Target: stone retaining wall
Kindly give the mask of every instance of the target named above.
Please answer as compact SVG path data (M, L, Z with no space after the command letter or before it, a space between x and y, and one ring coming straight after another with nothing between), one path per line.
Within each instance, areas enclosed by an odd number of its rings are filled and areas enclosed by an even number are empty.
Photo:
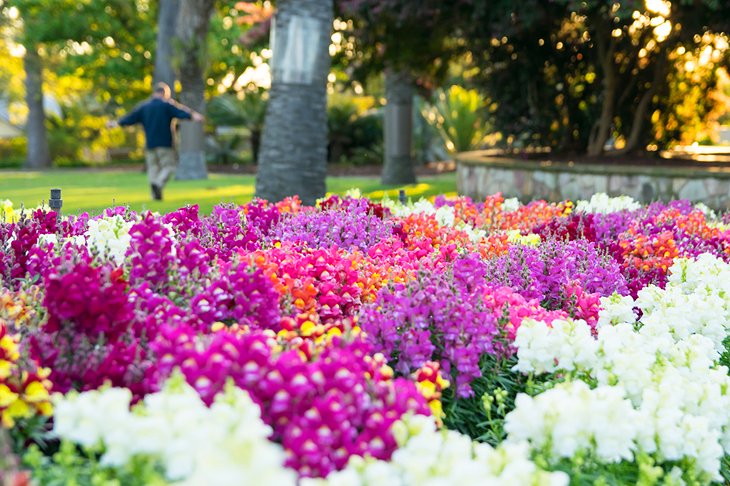
M643 203L659 200L688 199L694 202L701 202L716 210L730 210L730 168L700 168L650 167L600 165L585 165L531 161L488 156L478 152L463 153L456 157L457 173L457 189L459 193L477 200L500 191L505 197L516 197L525 202L538 199L545 199L549 201L588 199L595 193L603 192L612 196L627 195Z

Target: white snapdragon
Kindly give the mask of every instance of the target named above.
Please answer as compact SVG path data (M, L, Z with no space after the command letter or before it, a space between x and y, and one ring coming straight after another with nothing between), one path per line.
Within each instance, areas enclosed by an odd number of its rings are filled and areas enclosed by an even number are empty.
M464 232L472 243L477 243L487 236L487 231L477 228L466 222L462 221L456 221L456 214L454 208L446 205L436 208L432 202L424 198L422 198L414 203L402 204L385 198L381 203L386 207L388 207L393 215L400 218L404 218L414 214L433 215L440 226L445 227L451 227Z
M38 246L45 246L52 245L57 248L58 244L58 239L56 234L42 234L38 236L38 243L37 241Z
M436 213L436 209L432 202L427 199L422 198L415 202L408 202L407 204L403 204L398 201L387 198L384 198L381 202L382 205L390 210L393 215L397 217L402 218L415 214L428 214L432 215Z
M455 212L453 208L445 205L440 207L436 210L435 215L436 220L440 226L455 227Z
M625 196L611 197L604 193L597 193L592 196L590 200L578 200L575 207L576 212L606 214L626 210L633 211L642 207L639 203L629 196Z
M477 243L487 236L487 232L484 230L476 228L469 224L462 222L456 227L466 233L472 243Z
M264 484L296 485L296 473L284 467L285 454L280 446L269 441L271 430L260 418L260 409L244 390L231 386L217 396L213 405L207 408L197 393L178 376L170 380L161 392L147 395L143 403L130 411L131 394L128 389L111 388L69 395L57 400L54 428L56 436L89 447L102 447L101 463L110 466L124 466L136 455L146 455L158 458L164 469L167 479L191 486L203 484L236 485L249 481Z
M620 384L626 391L628 397L636 404L640 403L642 392L652 379L652 367L656 360L658 348L673 341L648 339L636 332L632 324L622 323L613 326L607 326L600 328L598 332L596 356L592 365L592 374L599 384L606 385L613 385Z
M678 287L682 292L687 293L698 291L705 293L718 294L726 298L730 298L730 266L718 257L708 253L704 253L693 259L689 258L677 258L669 270L668 285L672 287Z
M428 199L422 198L414 203L410 203L406 205L400 204L395 204L391 209L394 215L400 217L406 217L415 214L434 215L439 225L444 226L453 227L455 223L455 213L453 208L445 205L438 208Z
M54 407L54 434L86 447L95 447L100 445L106 437L113 433L116 428L124 429L127 423L132 395L128 389L122 388L111 388L104 390L97 390L81 393L71 392L64 397L56 400Z
M488 444L473 442L469 437L450 430L438 430L432 417L418 416L406 417L393 425L393 432L400 445L389 462L353 456L344 470L332 473L325 479L303 479L300 486L378 486L382 485L397 486L439 486L456 484L498 486L511 484L531 486L562 486L568 484L569 478L565 473L541 471L529 458L529 447L524 443L514 443L504 444L495 449Z
M523 394L517 395L515 407L505 418L505 428L509 442L529 442L533 449L545 452L553 459L570 458L581 452L590 452L603 462L612 463L633 459L636 444L635 440L639 434L639 415L625 395L624 390L619 387L602 386L592 389L582 381L562 383L534 397Z
M56 234L39 234L37 245L41 247L52 245L56 250L68 243L79 246L86 246L86 241L85 237L81 235L71 236L64 238L59 239Z
M697 334L707 337L713 342L717 353L724 351L723 341L730 331L730 265L710 254L703 254L694 259L682 258L676 260L669 270L668 282L665 289L651 285L640 290L635 304L643 312L641 333L657 335L667 332L677 341L685 339L692 335Z
M709 207L703 203L699 202L694 205L694 209L702 212L708 220L715 220L717 219L717 215L714 210L713 210Z
M677 342L693 334L698 334L708 337L715 343L716 349L721 350L723 346L722 342L730 329L730 316L727 307L727 299L716 293L709 293L701 289L689 293L683 292L679 286L668 284L665 290L651 285L639 291L636 305L643 311L642 323L644 332L657 332L656 330L669 332Z
M549 373L558 370L571 371L579 369L590 368L593 364L595 358L596 342L587 323L582 320L554 320L551 325L529 318L523 320L517 332L514 344L517 348L518 363L513 369L525 373Z
M226 393L218 396L209 410L209 416L200 426L208 444L198 450L195 458L196 470L182 483L189 486L206 484L227 485L235 486L248 481L260 484L292 485L296 483L296 472L284 467L286 457L282 447L267 440L272 431L261 419L259 406L254 403L246 392L238 388L230 387Z
M508 198L504 199L501 207L503 212L508 213L515 212L520 208L521 204L518 198Z
M600 298L601 305L601 309L597 323L597 327L602 327L608 325L614 325L622 323L635 323L637 315L634 312L635 303L631 296L623 296L615 292L611 296Z
M574 370L578 352L587 351L579 367L596 387L594 391L609 388L621 391L625 399L620 406L631 405L623 411L636 424L634 429L622 430L623 438L634 442L631 450L639 449L653 455L657 461L685 461L688 477L701 477L701 481L718 480L722 455L730 452L730 381L727 368L718 364L723 348L723 341L730 331L730 265L711 255L703 255L695 259L678 259L672 267L666 289L650 286L641 290L636 301L616 295L603 299L594 346L586 340L576 339L571 328L539 326L526 319L517 334L518 362L516 370L539 373ZM532 398L525 396L518 397L516 409L509 414L506 429L514 440L528 439L533 448L553 447L548 452L554 458L570 457L592 432L582 413L584 409L603 405L593 401L577 385L559 384L554 388ZM617 428L630 420L610 417L611 410L599 412L592 412ZM556 339L556 332L566 332L562 340L581 349L565 350ZM592 437L596 456L607 460L608 454L598 452L601 441ZM634 306L642 310L641 323L635 323ZM616 451L622 439L617 436L608 450Z
M98 253L103 257L113 260L117 265L121 265L124 261L127 250L131 242L130 230L134 223L125 221L122 217L118 215L106 216L88 221L88 228L85 234L87 245L89 249Z
M717 426L719 421L727 422L726 413L714 414L707 414L693 408L692 400L700 396L704 386L691 384L677 369L669 368L655 377L655 386L644 389L641 405L638 410L640 414L640 422L643 426L643 431L639 439L639 444L647 453L655 453L664 460L672 461L687 458L695 461L696 472L707 475L715 480L719 480L720 461L723 455L723 449L721 438L723 428ZM720 404L727 406L727 400L721 400Z

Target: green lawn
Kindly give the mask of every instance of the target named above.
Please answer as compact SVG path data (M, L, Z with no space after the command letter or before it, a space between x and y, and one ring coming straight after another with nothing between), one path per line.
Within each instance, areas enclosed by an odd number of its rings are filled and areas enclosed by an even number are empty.
M7 199L13 202L14 207L34 207L49 198L50 188L61 188L63 197L63 212L68 213L79 213L85 211L96 213L112 205L127 205L132 209L138 211L147 209L160 212L167 212L189 204L198 204L203 212L209 212L214 205L223 202L245 203L254 196L254 175L211 174L209 179L200 181L171 181L165 189L164 202L152 201L146 176L139 171L115 170L65 169L42 172L18 171L0 171L0 201ZM352 188L359 188L365 195L379 200L386 192L390 196L397 196L399 187L381 185L379 179L374 177L329 177L327 181L328 192L342 193ZM418 184L405 187L407 194L414 199L455 191L455 175L451 173L430 177L422 177Z

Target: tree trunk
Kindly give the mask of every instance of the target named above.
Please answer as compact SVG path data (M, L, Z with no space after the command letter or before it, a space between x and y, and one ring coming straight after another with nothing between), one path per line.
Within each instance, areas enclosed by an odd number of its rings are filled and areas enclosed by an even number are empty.
M258 164L260 147L261 143L261 130L257 129L251 129L250 132L250 143L252 154L252 159L254 164Z
M597 156L603 153L604 147L611 134L617 90L617 76L614 55L616 41L611 35L611 25L608 21L606 26L600 27L596 37L599 58L602 67L603 83L603 90L601 114L592 129L587 150L588 156Z
M648 117L647 115L648 109L653 98L659 89L661 81L666 79L666 70L668 62L667 55L660 51L659 58L656 62L653 78L649 87L645 92L637 105L633 118L630 132L625 145L621 150L616 151L616 155L620 155L636 151L641 143L645 132L645 123Z
M626 145L622 149L614 151L615 156L633 152L638 148L644 128L644 123L649 105L653 97L655 90L653 86L643 94L635 110L630 133L626 141Z
M153 83L163 82L167 84L174 90L174 86L176 77L173 65L173 40L175 37L180 0L160 0L157 27L157 34Z
M180 56L179 77L182 87L180 98L181 102L196 111L205 113L205 65L207 58L207 36L212 12L215 4L215 0L180 0L180 8L177 27L177 36L180 42ZM187 180L207 178L203 124L197 122L184 120L179 123L179 164L177 172L177 179Z
M611 79L606 79L603 94L602 108L600 117L596 122L592 131L587 151L588 156L597 156L602 154L606 143L610 137L614 111L613 109L615 98L615 80Z
M256 196L272 201L278 201L288 196L299 195L305 204L314 204L318 198L323 197L326 189L327 140L327 98L326 87L330 66L329 45L334 14L332 0L282 0L277 3L278 8L272 30L272 43L274 54L272 61L272 84L263 129L256 183Z
M26 77L25 85L26 89L26 101L28 109L28 115L26 128L27 142L27 157L25 167L35 169L51 167L51 159L47 134L46 121L43 103L43 72L42 60L35 45L26 45L26 53L24 59L24 66Z
M384 134L385 156L382 178L383 184L408 184L416 182L412 152L413 118L413 106L414 86L412 77L407 72L386 70L385 76L386 104L384 114Z

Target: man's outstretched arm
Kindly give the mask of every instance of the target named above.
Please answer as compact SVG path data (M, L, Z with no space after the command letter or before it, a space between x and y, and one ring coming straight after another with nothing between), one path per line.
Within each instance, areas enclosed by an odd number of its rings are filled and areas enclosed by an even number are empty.
M136 124L141 123L141 110L138 108L119 119L118 125L123 126L128 126Z
M182 119L192 119L193 121L202 122L204 121L204 117L199 113L193 110L188 107L178 103L174 102L169 102L168 104L170 111L170 115L175 118Z
M111 120L106 123L108 128L113 128L119 126L129 126L141 123L141 111L138 107L136 109L124 116L118 120Z

